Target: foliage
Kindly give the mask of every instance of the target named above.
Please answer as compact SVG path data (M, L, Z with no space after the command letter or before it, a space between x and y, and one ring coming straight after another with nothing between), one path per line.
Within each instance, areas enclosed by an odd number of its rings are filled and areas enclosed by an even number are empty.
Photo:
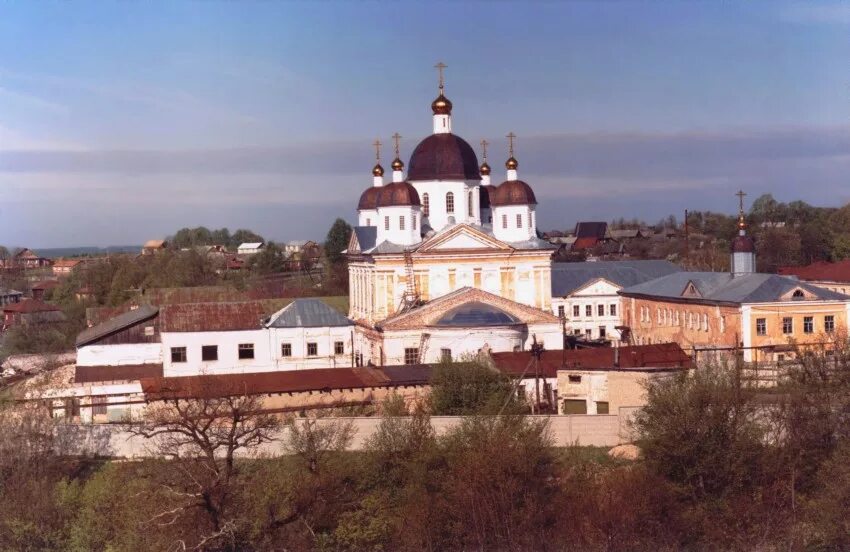
M501 412L514 412L521 408L514 389L513 382L501 372L483 362L473 359L456 362L447 361L435 366L432 374L430 394L428 398L431 415L442 415L495 414Z
M286 256L279 246L273 242L268 242L260 251L249 258L248 265L252 272L260 275L264 275L282 272L286 269Z
M338 264L344 260L342 252L347 248L352 230L351 226L343 219L337 217L327 234L324 246L327 259L330 264Z
M221 245L232 250L238 247L241 243L264 242L263 237L249 230L240 229L231 234L228 228L223 228L215 230L210 230L204 226L193 228L183 228L177 231L175 235L167 238L172 247L177 249L188 248L211 245Z

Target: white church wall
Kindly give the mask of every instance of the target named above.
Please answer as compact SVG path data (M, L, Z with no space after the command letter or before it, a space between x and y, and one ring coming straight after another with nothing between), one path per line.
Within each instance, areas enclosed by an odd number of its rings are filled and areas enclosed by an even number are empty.
M486 345L494 352L512 351L516 348L522 349L527 339L525 328L519 329L512 327L490 327L486 328L464 328L448 329L426 328L419 330L385 332L383 342L385 362L389 365L405 364L405 348L419 348L422 334L427 332L431 336L424 341L424 363L436 363L442 359L443 349L450 351L452 358L456 360L465 355L475 354Z
M411 182L418 192L420 199L424 205L424 194L428 194L429 214L426 220L432 229L438 231L447 226L451 218L454 224L463 223L480 224L480 209L478 201L477 181L417 181ZM447 212L447 195L450 191L453 195L453 212ZM469 191L472 191L473 204L471 217L469 213Z
M378 216L377 210L371 209L366 209L358 211L358 226L377 226Z
M536 223L533 206L519 205L510 205L508 206L496 206L492 208L493 214L493 231L496 238L508 242L515 242L526 241L536 236Z
M377 233L377 243L379 244L385 240L395 244L404 245L411 245L421 242L421 217L419 207L403 206L393 206L378 208Z

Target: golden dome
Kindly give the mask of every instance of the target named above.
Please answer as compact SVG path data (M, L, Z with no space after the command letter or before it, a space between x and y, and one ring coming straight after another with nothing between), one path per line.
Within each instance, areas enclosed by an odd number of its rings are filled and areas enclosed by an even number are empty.
M382 166L378 163L373 167L372 172L373 176L379 177L384 175L384 170Z
M442 91L439 96L432 102L432 110L435 115L446 115L451 114L452 104L450 100L444 96Z
M399 171L403 170L404 166L403 162L397 157L393 160L393 161L391 166L394 171Z
M747 226L745 220L744 215L740 213L737 225L739 230L745 230Z
M518 161L512 156L506 161L505 165L508 170L516 170L518 166Z
M489 165L485 161L480 167L480 174L485 176L490 174L491 173L491 169Z

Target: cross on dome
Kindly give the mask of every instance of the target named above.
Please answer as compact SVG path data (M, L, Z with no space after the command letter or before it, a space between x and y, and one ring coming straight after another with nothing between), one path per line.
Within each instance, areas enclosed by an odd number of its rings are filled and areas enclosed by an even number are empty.
M399 149L399 144L402 137L397 131L393 136L394 144L395 158L392 163L392 167L394 171L400 171L404 169L404 165L400 158Z
M382 144L378 138L373 143L376 153L376 164L373 168L372 173L374 177L382 177L384 173L384 170L380 163L380 149Z
M508 170L516 170L518 166L518 162L514 157L514 140L516 136L513 132L509 132L506 136L509 141L509 158L506 162L505 165Z

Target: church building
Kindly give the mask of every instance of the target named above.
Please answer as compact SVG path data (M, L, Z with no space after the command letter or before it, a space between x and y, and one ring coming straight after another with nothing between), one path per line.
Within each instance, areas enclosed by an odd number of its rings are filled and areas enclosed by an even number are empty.
M372 170L372 185L363 192L358 203L358 226L353 229L348 248L350 295L350 318L357 323L361 360L379 365L435 361L444 357L473 352L484 346L492 350L525 349L535 338L551 350L563 347L560 320L552 314L551 275L553 246L537 236L536 198L532 187L518 177L518 162L514 155L514 134L509 133L510 148L504 181L493 186L484 148L482 164L467 141L452 132L452 102L445 96L441 63L440 80L438 97L432 102L432 132L413 149L407 168L399 156L399 134L394 135L395 149L391 180L387 183L379 161ZM486 339L463 339L472 332L486 328ZM401 317L405 320L403 335L398 335ZM449 325L442 315L455 312Z

